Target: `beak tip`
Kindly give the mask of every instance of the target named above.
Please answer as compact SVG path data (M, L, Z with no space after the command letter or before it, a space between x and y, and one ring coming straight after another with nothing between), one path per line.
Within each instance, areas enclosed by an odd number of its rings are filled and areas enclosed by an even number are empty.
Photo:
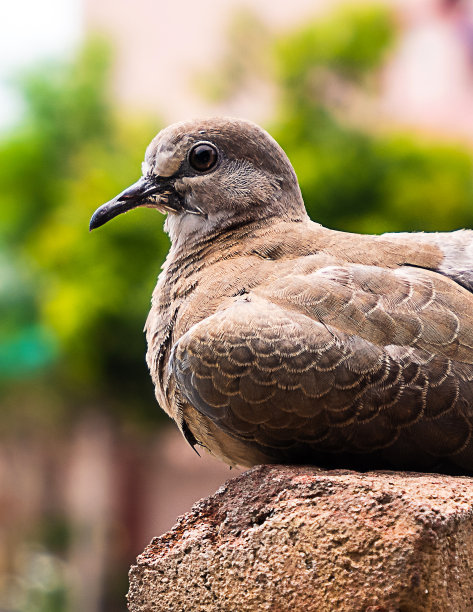
M94 213L90 220L89 227L89 232L93 231L95 229L101 225L102 224L98 221L96 213Z
M105 224L109 220L121 212L118 206L114 208L110 206L110 202L107 203L98 208L93 214L90 220L89 225L89 232L96 229ZM115 204L115 201L111 201L111 202Z

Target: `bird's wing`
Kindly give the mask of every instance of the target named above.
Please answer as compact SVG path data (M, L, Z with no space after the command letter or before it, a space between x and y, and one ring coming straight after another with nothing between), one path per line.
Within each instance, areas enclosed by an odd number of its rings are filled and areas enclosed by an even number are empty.
M424 233L398 233L384 234L380 237L404 243L427 244L437 247L441 251L443 258L441 262L434 269L438 272L446 276L451 278L471 292L473 292L473 230L460 230L452 232Z
M351 335L355 335L382 347L393 345L424 349L435 355L441 355L469 364L473 364L473 295L457 283L433 271L409 266L392 269L357 264L327 266L304 274L288 274L257 289L259 295L271 302L296 311Z
M189 403L228 433L258 447L279 460L314 460L322 453L362 453L382 451L394 465L422 466L422 456L451 456L454 462L473 470L473 450L470 444L473 419L473 296L447 279L428 271L413 269L394 271L365 266L328 267L311 274L287 277L235 300L232 305L192 327L174 346L170 366L182 394Z

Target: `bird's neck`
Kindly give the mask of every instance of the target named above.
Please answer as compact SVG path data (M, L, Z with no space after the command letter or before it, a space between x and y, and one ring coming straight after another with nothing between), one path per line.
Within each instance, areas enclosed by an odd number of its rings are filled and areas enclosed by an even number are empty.
M255 234L262 228L266 230L272 226L280 224L282 219L275 217L267 217L258 219L236 218L223 220L213 217L206 218L187 214L185 215L169 215L166 221L165 228L171 238L171 247L166 262L169 268L175 268L186 267L188 262L192 262L194 267L198 267L198 261L216 261L220 259L226 259L236 253L240 252L243 242L246 238Z

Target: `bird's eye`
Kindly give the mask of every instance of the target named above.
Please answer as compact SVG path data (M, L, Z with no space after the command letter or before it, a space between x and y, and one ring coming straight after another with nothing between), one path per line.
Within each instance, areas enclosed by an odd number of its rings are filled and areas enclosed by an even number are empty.
M206 143L198 143L190 150L189 157L189 162L192 168L200 172L205 172L213 168L216 164L218 160L218 154L216 149L213 145Z

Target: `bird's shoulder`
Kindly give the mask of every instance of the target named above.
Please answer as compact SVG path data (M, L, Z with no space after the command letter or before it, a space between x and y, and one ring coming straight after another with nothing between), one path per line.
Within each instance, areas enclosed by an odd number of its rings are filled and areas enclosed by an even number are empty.
M375 235L354 233L330 229L308 219L301 222L280 221L258 229L249 238L247 244L243 243L242 254L254 253L264 258L280 261L315 255L324 255L339 263L356 263L391 268L402 265L409 265L434 269L442 264L446 254L438 240L427 238L438 236L438 234L406 233ZM447 233L455 241L457 232ZM469 241L473 246L473 231Z
M375 235L350 233L329 229L310 221L303 223L280 223L273 227L271 231L261 233L252 240L251 252L265 259L273 260L283 276L287 271L300 273L305 269L311 274L316 267L335 265L347 267L359 265L371 266L388 271L407 267L430 271L441 277L447 278L468 291L473 293L473 230L465 230L437 233L398 233Z
M267 241L272 250L265 250L267 258L272 251L273 261L267 261L264 270L260 264L240 277L245 280L248 300L261 299L260 310L267 310L268 304L277 305L293 316L297 313L325 325L331 325L347 334L361 337L379 346L395 345L416 347L469 363L473 361L473 296L466 284L457 280L452 272L461 269L453 267L453 253L462 253L461 248L444 250L437 244L438 240L425 240L425 234L410 235L367 236L335 232L315 225L302 231L298 228L288 228L285 241L278 242L279 250L274 254L275 240ZM220 301L219 311L225 311L227 320L231 322L233 310L229 310L237 296ZM450 245L457 240L468 241L470 232L450 234ZM299 238L299 249L290 249ZM317 234L311 241L310 232Z

